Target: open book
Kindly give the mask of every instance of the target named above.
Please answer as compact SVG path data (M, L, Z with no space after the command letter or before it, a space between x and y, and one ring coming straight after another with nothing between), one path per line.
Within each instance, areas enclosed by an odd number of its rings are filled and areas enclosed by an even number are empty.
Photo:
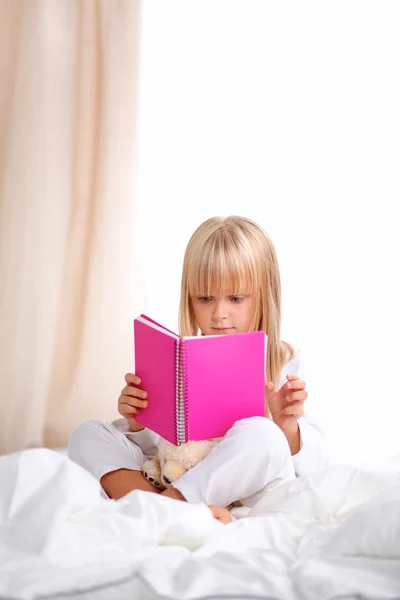
M139 387L148 391L148 407L141 410L135 420L153 430L171 443L178 444L192 440L200 440L223 436L237 420L254 416L265 416L265 365L267 346L267 337L264 332L256 332L209 336L181 337L142 314L134 320L135 373L143 380Z

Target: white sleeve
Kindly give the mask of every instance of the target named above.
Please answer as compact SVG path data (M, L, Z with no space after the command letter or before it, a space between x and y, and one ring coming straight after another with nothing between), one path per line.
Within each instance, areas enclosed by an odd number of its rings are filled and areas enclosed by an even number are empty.
M152 430L145 428L137 432L132 432L128 420L124 418L119 418L111 423L115 427L131 441L140 447L144 455L154 457L157 452L159 443L162 438Z
M329 455L328 444L320 423L322 410L319 404L320 400L313 390L312 383L307 378L300 351L297 351L294 358L287 363L282 370L280 386L286 382L286 374L290 373L298 375L306 384L306 389L309 395L304 404L304 416L298 419L298 423L301 437L300 444L300 451L292 457L296 475L307 475L312 472L325 468L330 462Z

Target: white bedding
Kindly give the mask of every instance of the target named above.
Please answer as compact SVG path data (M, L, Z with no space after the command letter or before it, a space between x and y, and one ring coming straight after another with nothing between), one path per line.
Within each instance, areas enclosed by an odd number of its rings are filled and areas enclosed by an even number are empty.
M72 598L81 600L170 599L259 599L314 600L360 598L379 600L400 598L400 459L373 470L335 466L307 478L303 477L274 490L258 503L248 516L225 527L213 519L207 507L180 502L143 492L133 492L117 502L101 498L99 484L85 471L62 455L46 449L34 449L0 458L0 599Z

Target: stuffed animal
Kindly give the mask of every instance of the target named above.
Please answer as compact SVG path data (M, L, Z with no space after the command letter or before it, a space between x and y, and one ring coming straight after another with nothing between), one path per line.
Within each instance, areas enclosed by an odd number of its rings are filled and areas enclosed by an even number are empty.
M177 446L165 440L161 440L158 447L157 455L152 459L145 461L142 467L143 474L147 480L159 489L164 489L169 487L185 473L196 465L207 456L212 449L222 438L214 438L214 439L199 441L190 441Z

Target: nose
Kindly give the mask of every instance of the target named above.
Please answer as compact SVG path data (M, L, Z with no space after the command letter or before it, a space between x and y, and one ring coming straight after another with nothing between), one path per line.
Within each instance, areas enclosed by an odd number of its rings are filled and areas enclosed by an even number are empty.
M224 319L226 318L226 312L224 303L221 301L217 301L213 312L213 318L215 322L220 322Z

